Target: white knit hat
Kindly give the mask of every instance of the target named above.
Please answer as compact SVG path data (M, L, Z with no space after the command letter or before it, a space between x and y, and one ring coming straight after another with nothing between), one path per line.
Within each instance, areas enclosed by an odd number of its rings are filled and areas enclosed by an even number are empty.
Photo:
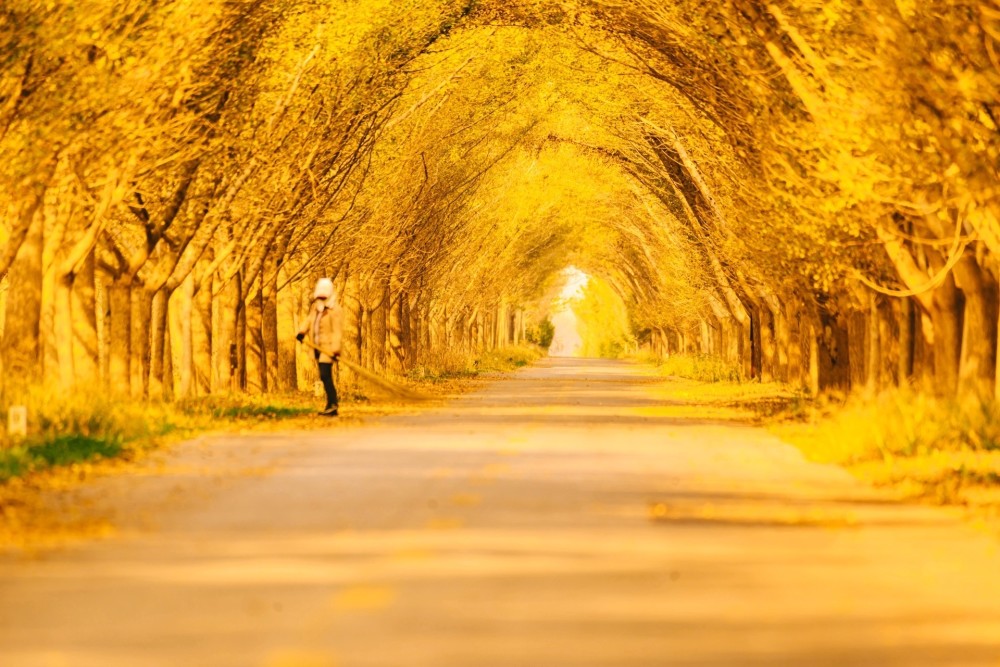
M332 279L323 277L318 280L314 291L314 299L323 298L330 300L334 295L334 285Z

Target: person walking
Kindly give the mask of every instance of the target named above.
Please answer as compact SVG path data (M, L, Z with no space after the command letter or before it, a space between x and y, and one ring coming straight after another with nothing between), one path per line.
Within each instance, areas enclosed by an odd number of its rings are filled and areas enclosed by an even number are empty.
M330 416L338 416L338 397L333 378L333 365L339 360L343 335L343 312L337 300L332 280L328 278L319 278L314 291L314 297L309 313L296 337L299 342L303 342L308 334L315 349L314 354L318 364L319 373L326 395L326 407L319 414Z

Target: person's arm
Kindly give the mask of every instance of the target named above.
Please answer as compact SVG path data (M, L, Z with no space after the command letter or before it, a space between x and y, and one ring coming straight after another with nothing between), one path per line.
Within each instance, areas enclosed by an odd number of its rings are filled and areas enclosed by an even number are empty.
M333 320L332 325L332 348L335 358L341 354L343 337L343 324L344 316L342 307L338 306L331 315Z
M305 338L313 321L315 308L312 304L306 317L304 318L303 323L298 332L296 338L301 343Z

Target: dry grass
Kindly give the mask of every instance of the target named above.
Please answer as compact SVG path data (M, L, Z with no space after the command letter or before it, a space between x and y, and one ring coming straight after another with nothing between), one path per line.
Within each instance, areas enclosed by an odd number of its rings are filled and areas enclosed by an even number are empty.
M773 432L800 448L811 460L844 465L868 482L897 489L901 495L937 503L975 507L993 511L997 506L995 497L1000 486L1000 404L971 398L960 401L937 398L905 389L886 392L874 398L854 397L843 403L819 404L800 414L796 420L783 419L772 425Z
M50 393L39 390L32 391L18 401L28 407L30 437L16 441L0 430L0 485L53 468L79 466L105 459L134 459L164 443L210 431L255 430L274 428L327 428L335 424L354 425L367 419L419 409L415 404L384 395L376 387L346 383L341 386L341 417L336 420L316 415L319 400L306 392L260 395L215 395L183 400L175 403L159 403L123 400L81 392L65 398L52 398ZM397 380L434 401L464 392L477 385L481 376L524 366L543 355L538 348L531 346L493 351L475 355L466 353L440 354L419 372ZM8 406L0 405L5 415Z
M682 354L674 354L667 357L661 357L645 351L632 357L636 362L652 365L661 375L713 383L723 382L732 383L740 383L744 381L742 373L738 365L729 363L717 357L706 355Z
M545 350L539 346L529 344L479 352L472 352L455 349L439 349L424 355L407 375L409 379L423 383L430 382L434 383L463 378L471 378L484 374L508 372L532 363L545 355Z
M901 499L966 508L970 519L1000 533L1000 404L991 400L946 400L904 388L888 391L876 396L823 396L814 400L781 384L681 381L670 383L664 398L699 408L701 415L760 424L800 450L809 460L842 466L863 481L892 491Z

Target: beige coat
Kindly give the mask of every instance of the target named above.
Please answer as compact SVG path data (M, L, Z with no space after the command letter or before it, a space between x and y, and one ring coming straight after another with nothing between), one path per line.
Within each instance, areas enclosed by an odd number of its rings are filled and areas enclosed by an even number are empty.
M343 313L341 307L335 302L327 304L318 299L313 302L308 315L305 319L299 333L305 334L315 345L323 350L318 359L320 363L331 363L333 360L330 354L339 354L341 351L343 335Z

